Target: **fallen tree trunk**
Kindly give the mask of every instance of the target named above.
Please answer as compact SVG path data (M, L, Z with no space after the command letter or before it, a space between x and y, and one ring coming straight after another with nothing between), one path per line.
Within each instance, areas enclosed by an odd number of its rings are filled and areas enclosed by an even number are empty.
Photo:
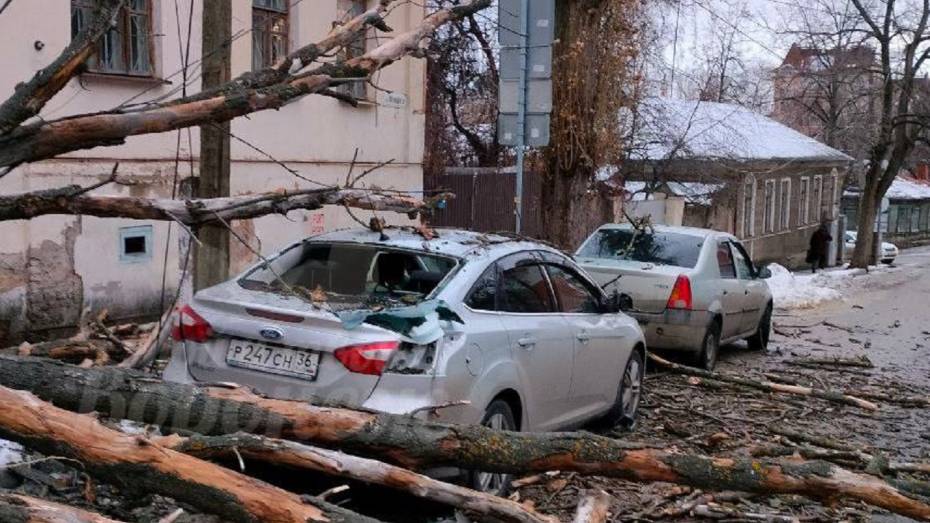
M649 358L654 362L676 373L704 378L737 385L767 392L774 392L813 397L833 402L857 407L872 411L878 410L878 406L874 403L841 392L825 390L801 386L754 380L696 368L675 363L650 353Z
M447 466L516 474L558 470L622 478L642 482L664 481L717 490L736 490L770 494L797 494L818 499L849 497L917 519L930 521L930 505L908 497L876 478L856 474L822 461L797 462L744 459L723 459L649 449L588 433L520 433L495 431L481 426L455 426L419 420L411 416L377 413L260 397L241 388L206 388L159 382L136 372L112 367L82 369L51 361L0 356L0 385L27 390L66 409L85 412L94 410L115 418L123 418L214 435L245 431L258 434L276 434L286 439L309 442L381 459L413 469Z
M80 461L88 472L129 492L162 494L197 507L205 512L236 522L272 522L293 523L343 521L373 521L356 514L324 504L311 504L294 494L222 467L172 450L146 439L127 435L103 426L94 417L75 414L39 400L30 393L0 387L0 436L49 455L58 455Z
M42 523L121 523L112 519L73 507L33 497L9 493L0 493L0 521L7 522Z
M145 220L176 221L190 227L252 218L272 214L285 214L292 210L315 210L327 205L340 205L359 209L405 213L427 212L431 210L437 197L425 202L399 193L387 193L358 189L328 188L287 192L288 191L220 198L181 200L159 199L125 196L98 196L85 194L79 185L17 194L0 196L0 221L28 219L50 214L114 217ZM445 199L452 197L447 194L438 198Z
M557 519L543 515L514 501L444 482L398 467L381 462L326 449L317 448L295 442L269 438L245 433L223 436L194 436L177 441L176 437L166 437L160 442L178 451L201 458L236 457L249 458L269 464L319 472L372 484L385 486L422 498L430 499L468 512L472 512L501 521L520 523L557 523Z

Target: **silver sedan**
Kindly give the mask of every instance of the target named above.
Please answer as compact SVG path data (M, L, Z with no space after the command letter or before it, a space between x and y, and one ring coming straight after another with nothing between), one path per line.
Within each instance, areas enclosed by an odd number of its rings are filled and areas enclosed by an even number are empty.
M576 252L576 259L599 284L625 292L633 301L630 312L642 325L649 348L689 351L696 355L698 365L712 370L716 363L720 345L746 339L752 349L764 350L769 340L773 305L772 295L765 280L772 275L767 268L756 267L740 241L728 233L698 228L655 225L637 229L628 224L607 224L595 231Z
M620 299L607 296L569 257L542 244L500 236L441 229L430 240L410 229L387 229L384 233L358 230L331 233L298 242L232 280L197 293L190 304L182 307L173 334L177 342L165 378L181 382L237 382L273 397L295 399L314 398L394 413L425 413L432 406L456 405L438 410L440 419L450 422L487 425L510 430L547 431L577 426L595 419L632 425L639 402L645 355L644 337L637 322L619 310ZM477 475L473 478L477 487L494 491L504 479L500 476Z

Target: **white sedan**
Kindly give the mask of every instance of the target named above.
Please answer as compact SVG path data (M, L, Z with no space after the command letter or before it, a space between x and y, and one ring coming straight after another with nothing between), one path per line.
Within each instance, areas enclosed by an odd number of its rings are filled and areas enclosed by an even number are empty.
M899 253L899 249L894 244L887 242L882 242L880 262L887 264L892 264ZM857 239L857 231L847 231L845 234L845 248L847 253L851 253L855 247Z
M627 224L607 224L595 231L576 252L577 261L606 291L617 290L630 296L633 303L628 313L640 322L649 348L689 351L695 354L699 365L709 370L715 366L720 345L746 338L751 348L762 350L768 344L772 314L772 296L765 279L772 275L767 267L756 267L739 240L730 234L705 229L653 225L638 230Z

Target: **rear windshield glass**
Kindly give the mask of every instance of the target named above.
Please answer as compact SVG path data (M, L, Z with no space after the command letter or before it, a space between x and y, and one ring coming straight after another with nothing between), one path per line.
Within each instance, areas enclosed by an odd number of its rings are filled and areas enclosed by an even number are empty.
M578 256L627 260L691 268L696 265L703 242L702 238L690 235L666 232L630 229L605 229L599 231L586 242L578 252Z
M455 259L417 252L370 245L344 244L305 243L287 250L271 262L271 267L260 266L244 276L239 283L246 289L287 292L289 287L298 294L316 301L324 301L336 309L399 305L416 303L432 293L446 276L458 264Z

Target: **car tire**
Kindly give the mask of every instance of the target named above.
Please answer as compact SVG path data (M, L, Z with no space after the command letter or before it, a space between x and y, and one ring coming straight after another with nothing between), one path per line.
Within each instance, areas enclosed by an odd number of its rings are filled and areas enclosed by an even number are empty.
M711 371L715 368L719 354L720 346L720 327L719 323L715 321L708 328L702 341L700 352L698 354L696 363L698 367L706 370Z
M619 429L631 431L635 428L638 408L642 397L642 386L645 373L645 363L642 349L636 348L631 353L625 367L614 403L609 411L598 421L598 425L608 430Z
M761 319L756 332L747 339L748 345L751 350L760 351L765 351L767 348L771 333L772 311L772 307L769 303Z
M508 474L471 471L468 475L468 486L475 490L502 497L507 495L511 485L512 475ZM509 404L501 399L496 399L489 404L480 425L498 430L514 431L518 430L513 411Z

